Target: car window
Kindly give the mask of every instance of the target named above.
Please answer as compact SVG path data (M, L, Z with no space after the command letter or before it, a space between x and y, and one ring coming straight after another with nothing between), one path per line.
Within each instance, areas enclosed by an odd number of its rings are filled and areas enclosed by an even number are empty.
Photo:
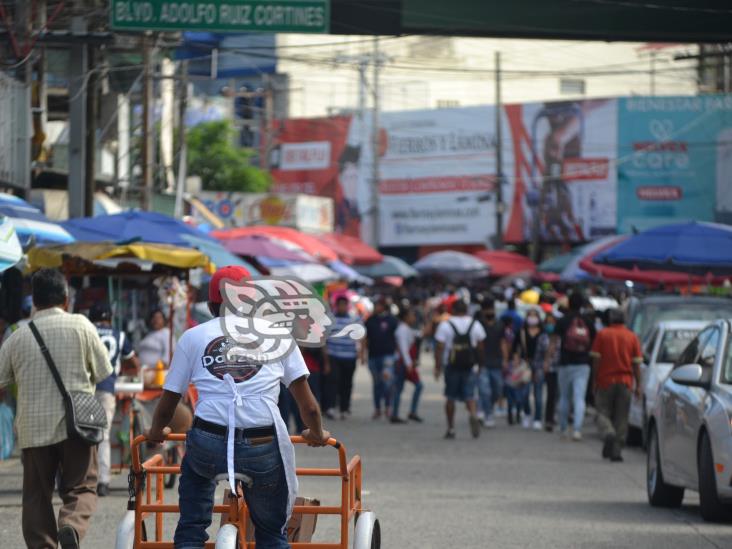
M722 374L722 381L725 383L732 384L732 338L728 337Z
M713 368L717 353L720 336L720 330L716 328L711 330L709 337L706 340L701 348L700 354L698 362L703 368Z
M719 319L732 317L732 299L721 299L714 301L696 301L692 300L672 301L658 303L639 303L638 311L633 318L631 329L644 340L653 328L661 321L678 320L713 321Z
M658 328L655 328L646 341L644 345L643 352L644 359L650 360L652 358L652 354L655 346L658 335Z
M674 363L679 359L681 354L691 341L694 339L699 330L679 329L665 330L656 359L657 363ZM651 356L649 351L648 356Z
M705 330L692 340L686 348L682 351L676 364L676 368L688 364L692 364L696 363L699 356L699 351L703 344L709 336L711 330Z

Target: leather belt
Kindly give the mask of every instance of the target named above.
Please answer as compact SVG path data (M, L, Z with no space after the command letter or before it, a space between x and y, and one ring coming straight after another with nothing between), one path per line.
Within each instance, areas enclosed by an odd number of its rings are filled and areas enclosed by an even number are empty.
M237 428L233 437L237 440L250 439L275 436L276 432L274 426L260 427L243 429ZM226 426L221 425L207 421L199 417L195 417L193 423L193 427L209 433L224 437L226 437L228 430Z

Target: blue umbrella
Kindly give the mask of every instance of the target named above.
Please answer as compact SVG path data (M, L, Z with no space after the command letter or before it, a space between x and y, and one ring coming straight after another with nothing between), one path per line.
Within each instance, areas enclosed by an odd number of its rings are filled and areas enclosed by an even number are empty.
M1 272L17 264L23 256L23 251L20 243L17 237L13 223L7 217L0 215L0 272Z
M36 207L21 199L10 194L0 193L0 214L10 219L21 243L24 247L32 240L38 244L64 244L73 242L74 238L64 228L50 220Z
M168 244L179 246L191 247L190 242L185 239L186 235L210 241L216 242L213 238L174 218L157 212L128 211L119 214L82 218L70 219L62 224L77 240L89 242L109 241L120 242L139 240L144 242Z
M719 224L692 221L692 222L667 225L649 229L631 237L594 257L593 262L629 268L664 270L703 274L711 273L718 275L732 274L732 227Z

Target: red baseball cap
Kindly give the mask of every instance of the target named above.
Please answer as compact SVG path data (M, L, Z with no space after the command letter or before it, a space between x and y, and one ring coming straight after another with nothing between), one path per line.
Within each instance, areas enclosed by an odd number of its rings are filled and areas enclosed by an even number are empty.
M247 280L251 278L250 272L245 268L241 266L226 266L217 270L213 275L209 284L209 302L214 303L223 303L223 299L221 293L221 281L227 279L235 281Z

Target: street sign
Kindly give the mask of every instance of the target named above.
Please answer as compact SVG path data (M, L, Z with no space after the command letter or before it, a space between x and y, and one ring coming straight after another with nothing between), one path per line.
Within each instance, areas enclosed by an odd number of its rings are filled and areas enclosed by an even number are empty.
M330 24L330 0L189 0L185 1L161 0L111 0L110 26L113 30L142 32L147 30L170 31L252 32L328 33Z

